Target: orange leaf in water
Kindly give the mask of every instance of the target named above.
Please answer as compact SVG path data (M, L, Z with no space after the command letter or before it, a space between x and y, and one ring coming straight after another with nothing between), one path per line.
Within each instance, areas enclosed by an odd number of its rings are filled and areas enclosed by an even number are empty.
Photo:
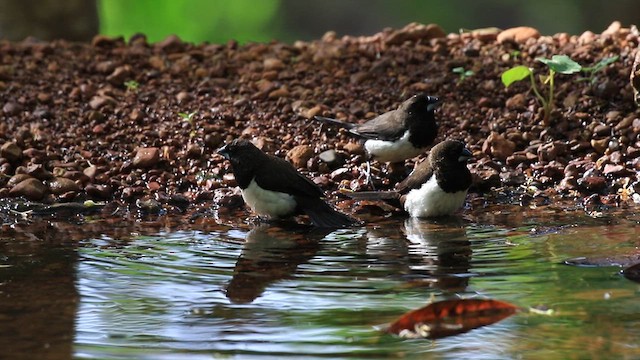
M489 325L505 318L516 312L517 307L511 304L495 300L471 299L457 299L455 300L448 300L432 303L422 308L406 313L388 327L386 332L409 338L427 338L434 339L463 333L479 327Z

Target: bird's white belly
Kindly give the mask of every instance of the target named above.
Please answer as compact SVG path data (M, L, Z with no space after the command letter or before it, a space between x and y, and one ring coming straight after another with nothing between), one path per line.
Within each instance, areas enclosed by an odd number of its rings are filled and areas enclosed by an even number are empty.
M418 189L411 190L406 196L404 205L404 209L409 213L411 217L433 217L449 215L453 213L463 205L467 194L466 190L453 193L444 192L438 185L434 175L429 180Z
M275 218L284 217L292 214L296 207L296 202L293 196L285 193L261 189L253 179L248 187L242 190L242 197L247 204L253 211L259 215L266 215Z
M417 156L423 153L426 148L415 148L409 141L410 134L407 130L402 137L396 141L372 140L367 140L364 145L367 152L375 159L380 162L400 162Z

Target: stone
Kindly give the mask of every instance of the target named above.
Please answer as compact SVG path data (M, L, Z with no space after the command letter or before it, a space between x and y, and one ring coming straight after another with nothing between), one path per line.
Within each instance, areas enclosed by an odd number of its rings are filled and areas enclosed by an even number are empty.
M73 181L69 179L61 177L57 177L49 182L49 191L55 195L60 195L71 191L76 192L80 191L80 187Z
M519 93L518 93L506 100L505 105L509 110L521 110L525 109L527 102L525 94Z
M299 168L305 168L309 159L314 155L313 149L308 145L298 145L287 152L286 159L292 163L294 167Z
M160 150L154 146L149 148L138 148L138 149L134 158L132 161L134 167L139 168L150 168L158 164L160 157Z
M506 158L513 154L515 150L515 143L507 139L503 136L496 132L492 132L482 145L482 151L487 154L497 159L502 160L506 160Z
M22 149L14 142L5 142L0 148L0 156L8 160L9 162L14 163L19 162L22 158Z
M357 155L365 155L365 150L361 143L355 142L349 142L345 144L344 143L343 149L350 154Z
M536 39L540 37L540 34L538 30L531 27L521 26L504 30L497 35L497 39L498 43L503 43L509 41L513 41L519 43L523 43L532 38Z
M40 180L30 177L15 185L9 192L9 195L15 197L23 196L29 200L34 201L38 201L43 199L47 191L47 188Z

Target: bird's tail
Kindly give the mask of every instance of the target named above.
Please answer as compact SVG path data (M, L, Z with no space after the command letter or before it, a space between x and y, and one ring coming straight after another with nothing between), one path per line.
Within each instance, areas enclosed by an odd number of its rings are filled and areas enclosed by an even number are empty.
M346 129L351 129L353 128L357 125L355 124L345 122L335 119L326 117L318 116L314 116L314 120L333 125L339 126Z
M402 206L399 193L395 191L363 191L359 192L349 192L343 193L352 199L360 201L365 200L377 201L380 200L400 209L402 209Z
M311 220L314 225L321 228L342 228L357 225L361 222L353 218L336 210L322 199L316 198L311 199L307 198L308 199L297 199L298 205L301 211L305 213Z

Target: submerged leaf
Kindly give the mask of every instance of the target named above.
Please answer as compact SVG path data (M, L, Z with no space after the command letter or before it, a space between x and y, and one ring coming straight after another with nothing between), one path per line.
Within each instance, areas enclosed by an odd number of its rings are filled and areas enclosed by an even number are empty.
M506 88L514 82L522 80L531 74L532 70L528 67L521 65L507 70L501 74L501 79Z
M549 68L558 73L565 74L572 74L578 72L582 70L582 66L578 63L573 60L566 55L553 55L551 59L541 58L536 58L536 60L546 64Z
M455 335L497 322L511 315L516 312L517 307L511 304L495 300L471 299L460 299L458 300L448 300L432 303L422 308L415 310L406 313L388 327L386 332L408 338L427 338L432 339Z

